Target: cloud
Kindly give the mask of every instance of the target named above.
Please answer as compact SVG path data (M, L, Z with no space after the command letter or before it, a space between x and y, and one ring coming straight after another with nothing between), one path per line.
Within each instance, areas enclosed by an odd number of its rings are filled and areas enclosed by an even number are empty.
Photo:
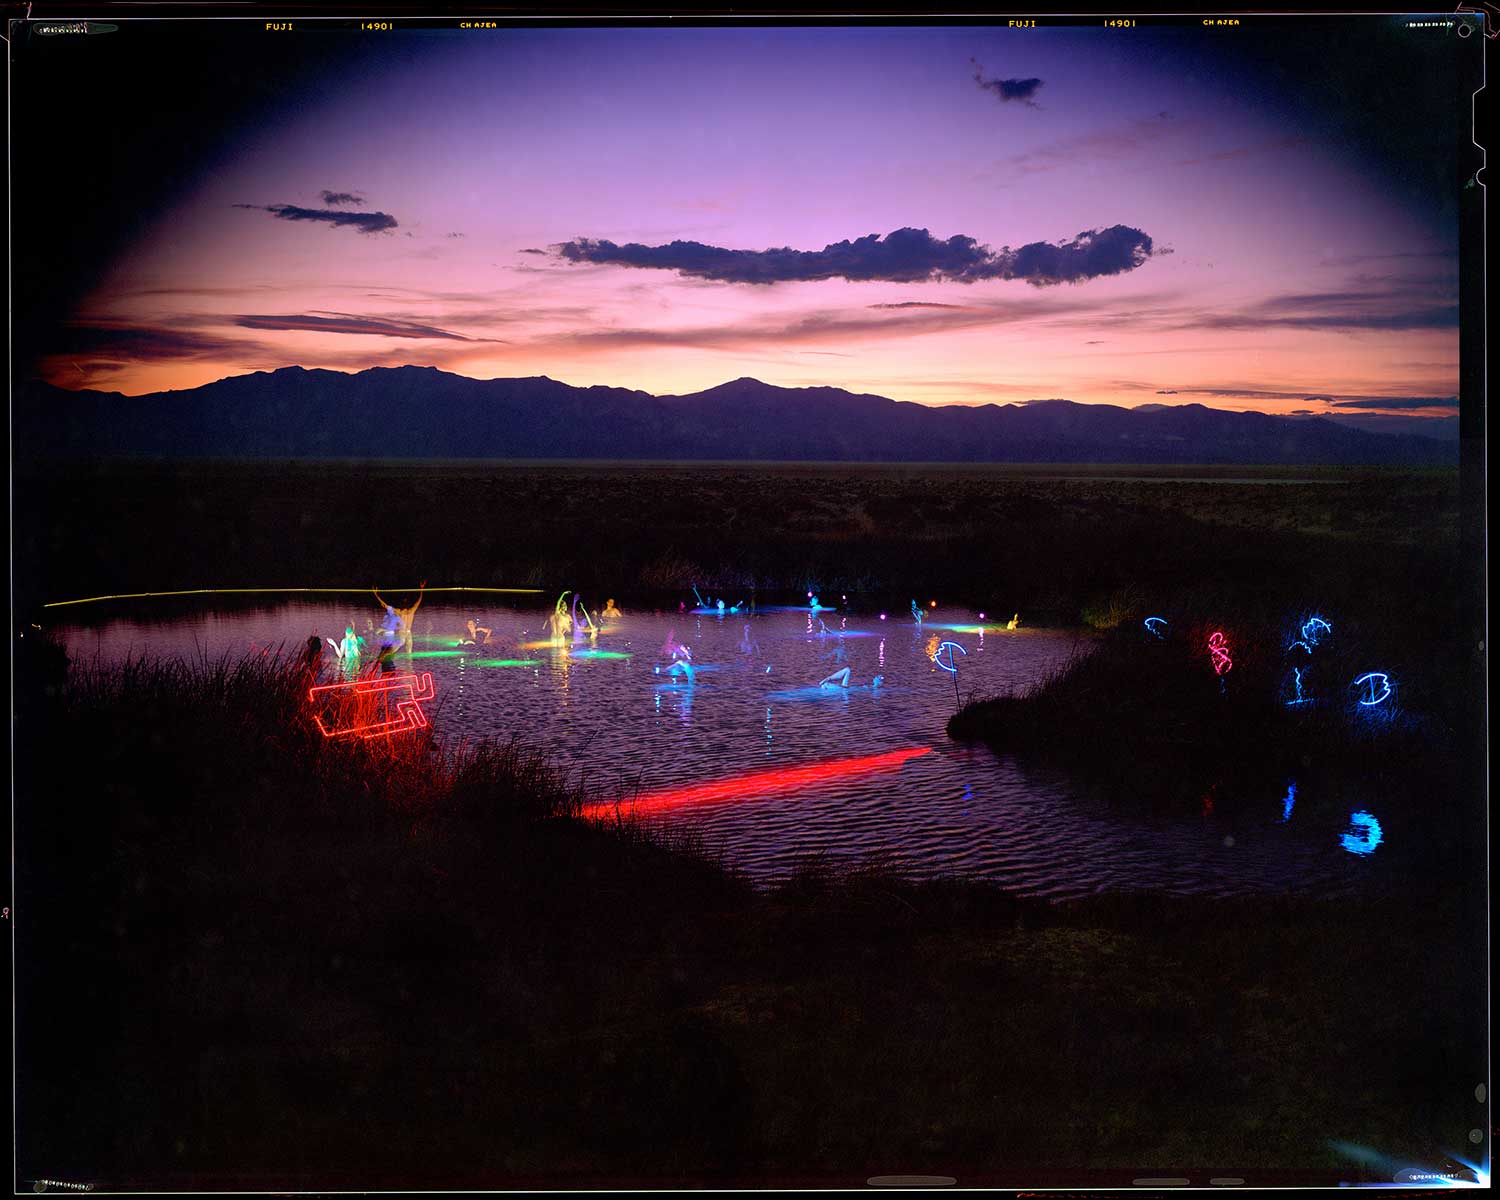
M1308 143L1309 139L1301 135L1287 135L1225 150L1195 156L1179 160L1171 165L1178 166L1190 166L1205 163L1235 160L1266 152L1297 147Z
M444 237L457 239L458 238L464 238L465 234L462 232L447 232Z
M1366 397L1332 400L1333 405L1341 408L1410 410L1434 408L1449 408L1458 406L1458 396L1448 397Z
M913 301L870 304L868 308L883 310L921 309L955 309L962 310L965 306L933 302Z
M1019 102L1034 108L1039 108L1034 99L1035 94L1045 82L1039 78L984 79L981 65L972 57L970 61L974 68L974 80L979 87L992 93L1002 102Z
M235 204L236 208L265 211L280 219L296 221L321 221L337 227L352 227L365 235L394 229L398 224L394 217L382 212L361 213L338 210L318 210L289 205L269 205Z
M408 321L340 313L283 315L241 315L234 318L234 324L245 328L269 330L304 331L410 338L435 338L462 341L491 341L495 339L476 339L431 326Z
M101 322L66 326L61 332L61 346L53 353L58 357L78 356L97 362L117 363L184 359L193 360L266 353L269 348L260 343L238 338L230 338L175 328L120 325Z
M576 350L671 346L742 351L797 344L838 345L872 339L918 336L931 333L1061 320L1094 320L1108 305L1098 300L1051 300L1038 298L1001 300L944 309L920 308L874 314L864 309L812 311L790 319L778 316L755 320L736 320L721 325L659 329L633 327L574 330L543 336L530 344L541 346L562 346Z
M1117 324L1166 330L1254 331L1270 328L1341 331L1403 331L1457 328L1459 319L1458 306L1449 293L1417 297L1403 289L1355 289L1333 292L1279 294L1237 309L1156 311L1139 308L1119 316Z
M1165 110L1154 114L1088 133L1060 139L995 160L990 167L978 174L974 179L1005 187L1017 178L1061 169L1077 163L1096 165L1101 162L1130 159L1148 146L1170 136L1176 136L1192 128L1193 122L1182 123Z
M326 190L321 192L321 198L326 206L361 205L365 203L365 198L361 195L345 192L337 192Z
M632 243L621 246L609 240L579 239L554 246L554 253L566 262L674 270L685 276L721 282L760 284L840 278L851 281L884 280L894 282L949 281L967 283L988 279L1020 279L1039 287L1122 273L1142 265L1152 254L1153 240L1141 230L1118 224L1101 230L1085 230L1071 240L1058 243L1037 242L995 251L962 234L941 241L924 229L902 228L883 237L875 234L831 244L818 251L802 251L784 247L760 251L727 249L681 239L659 247Z
M1323 404L1344 408L1405 410L1458 407L1457 396L1441 397L1388 396L1344 394L1309 394L1305 391L1283 391L1233 387L1185 387L1177 389L1158 389L1155 394L1182 394L1257 401L1299 401L1306 404ZM1132 384L1128 381L1116 381L1117 386L1127 387L1150 386ZM1297 410L1304 412L1318 411L1318 415L1334 415L1324 410Z

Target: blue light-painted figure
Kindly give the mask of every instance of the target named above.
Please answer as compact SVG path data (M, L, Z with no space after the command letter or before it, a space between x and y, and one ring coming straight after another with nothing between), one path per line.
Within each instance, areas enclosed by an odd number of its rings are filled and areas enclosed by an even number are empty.
M1312 616L1301 626L1302 638L1311 645L1316 646L1325 634L1331 632L1332 627L1330 623L1318 616Z
M1362 856L1371 854L1382 840L1382 830L1376 818L1368 812L1360 811L1350 814L1350 831L1341 835L1340 844L1348 852Z
M1311 702L1311 697L1304 697L1301 668L1293 667L1295 694L1294 698L1286 701L1287 706L1294 706Z
M914 620L919 626L923 623L924 618L924 614L913 598L911 602L911 610Z
M942 669L952 674L957 674L957 667L953 659L953 649L966 656L968 652L960 644L950 641L942 641L933 656L933 662ZM943 651L948 649L947 660L944 662Z
M1166 635L1165 632L1168 624L1166 620L1159 617L1154 616L1144 619L1143 624L1147 631L1158 638L1164 639Z
M1393 691L1389 678L1385 673L1371 672L1357 678L1351 686L1356 689L1367 685L1366 697L1359 700L1360 705L1364 707L1372 707L1380 704L1390 697Z
M1311 646L1305 641L1299 639L1293 641L1288 647L1287 651L1289 654L1292 650L1300 648L1304 652L1311 655L1312 651Z
M1281 819L1284 823L1289 820L1292 813L1296 797L1296 782L1289 780L1287 793L1283 800L1283 814Z

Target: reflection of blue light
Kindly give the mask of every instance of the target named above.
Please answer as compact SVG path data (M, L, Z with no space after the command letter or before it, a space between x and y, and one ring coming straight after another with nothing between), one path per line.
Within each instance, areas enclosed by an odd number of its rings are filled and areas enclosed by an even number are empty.
M1291 817L1296 796L1296 785L1295 781L1289 781L1287 793L1283 800L1283 812L1282 821L1287 821Z
M1312 645L1317 645L1324 634L1331 631L1331 624L1317 616L1313 616L1304 623L1301 630L1304 639Z
M953 649L967 656L967 652L960 644L950 641L942 641L933 656L933 663L949 673L957 674L957 668L953 660ZM948 649L947 662L943 658L944 649Z
M1368 699L1362 699L1358 702L1363 706L1368 707L1377 705L1386 700L1392 693L1392 689L1389 678L1386 674L1378 672L1370 672L1356 679L1351 686L1357 688L1364 684L1369 686Z
M1153 616L1145 619L1142 623L1148 631L1158 638L1164 638L1166 629L1168 624L1165 619Z
M1342 847L1349 852L1358 855L1370 855L1382 840L1382 832L1378 821L1368 812L1360 811L1350 815L1350 831L1343 834L1340 840Z

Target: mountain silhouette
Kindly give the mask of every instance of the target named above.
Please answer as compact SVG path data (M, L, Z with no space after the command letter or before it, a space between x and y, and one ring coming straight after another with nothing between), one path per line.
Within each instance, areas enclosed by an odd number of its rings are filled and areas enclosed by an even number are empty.
M1418 436L1365 432L1316 418L1288 418L1210 409L1198 404L1152 405L1134 409L1053 399L1022 404L933 407L830 387L782 388L744 377L689 395L662 395L606 386L574 387L546 377L477 380L427 367L404 366L347 373L293 367L232 377L192 389L133 396L95 391L73 391L38 382L22 386L15 395L14 428L17 460L102 456L145 456L970 462L1226 463L1370 465L1444 465L1456 462L1457 446Z

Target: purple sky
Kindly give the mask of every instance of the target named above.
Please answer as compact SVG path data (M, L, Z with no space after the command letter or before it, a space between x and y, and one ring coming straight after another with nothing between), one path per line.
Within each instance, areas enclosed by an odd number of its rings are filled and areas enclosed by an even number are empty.
M1458 381L1457 230L1397 195L1315 122L1290 122L1285 104L1105 29L576 29L398 34L333 91L242 140L229 160L128 244L73 320L92 340L44 365L53 382L144 393L292 363L345 370L413 362L482 377L546 374L568 382L686 393L746 374L787 386L825 384L931 403L998 403L1048 397L1122 404L1196 402L1237 409L1449 416ZM831 249L875 234L877 244Z

